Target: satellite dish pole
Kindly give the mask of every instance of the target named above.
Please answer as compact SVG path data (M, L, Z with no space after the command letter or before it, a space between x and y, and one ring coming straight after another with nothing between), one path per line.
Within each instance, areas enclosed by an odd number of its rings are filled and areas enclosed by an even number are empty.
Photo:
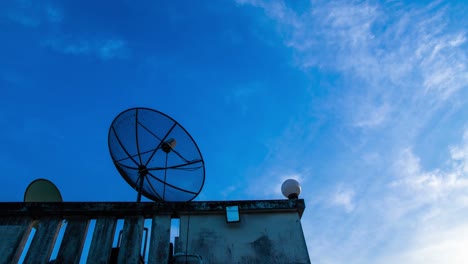
M168 155L171 150L176 146L176 140L172 138L170 138L170 139L164 142L161 147L164 152L166 153L165 161L165 165L167 168L168 159ZM165 195L166 187L164 184L163 193L163 199L165 199ZM167 179L167 170L165 170L164 177L164 181L168 180Z
M138 179L137 181L139 185L138 184L138 189L137 202L139 202L141 201L141 197L144 181L146 176L148 172L148 170L145 166L141 165L140 165L138 169Z

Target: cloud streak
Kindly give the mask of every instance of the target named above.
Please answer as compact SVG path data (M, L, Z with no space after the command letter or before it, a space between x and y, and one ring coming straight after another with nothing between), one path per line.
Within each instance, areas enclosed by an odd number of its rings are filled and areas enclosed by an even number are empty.
M415 225L409 244L398 252L390 254L383 259L382 263L395 263L399 262L412 263L462 263L468 258L468 254L460 246L466 244L468 240L464 235L468 229L466 223L468 216L465 212L468 207L468 195L465 191L468 187L468 173L467 169L468 159L468 130L465 130L461 144L451 147L451 157L446 163L450 165L446 169L424 170L420 163L420 157L416 156L410 149L403 150L400 157L393 166L398 173L398 177L390 184L389 188L394 190L393 195L387 197L389 211L386 216L393 221L405 223L405 225Z
M41 3L37 3L28 1L15 1L12 3L1 11L0 10L0 15L3 13L8 20L15 23L27 28L36 28L42 25L54 24L61 23L64 18L64 14L60 7L53 5L49 4L45 5Z
M0 12L0 19L2 15L10 21L28 28L35 28L42 27L55 33L48 37L40 43L44 47L46 47L62 54L80 56L78 55L95 56L104 61L115 59L122 59L130 57L130 50L127 43L124 39L117 37L89 37L77 36L69 34L61 33L61 24L66 18L64 9L59 6L48 3L37 3L29 1L15 1Z
M413 113L421 109L435 111L442 107L446 101L468 86L468 73L466 52L464 46L466 39L466 32L462 30L450 32L446 22L446 8L436 3L426 7L413 6L405 9L390 5L383 5L372 2L338 1L316 1L309 11L299 14L295 12L283 2L257 1L237 1L243 5L249 4L263 9L266 15L274 19L285 34L285 44L295 51L297 65L306 71L313 68L337 71L347 80L343 103L348 117L356 127L368 128L382 126L383 124L402 121L400 115L410 115L421 114L420 118L429 119L432 113ZM418 106L408 112L408 105Z
M355 193L352 189L346 188L339 188L341 189L337 190L331 198L331 203L336 206L342 207L346 210L345 211L349 213L353 211L355 207L354 201L353 201L355 194Z
M67 40L64 38L56 38L47 40L42 43L43 46L51 49L62 54L80 56L78 55L95 56L104 61L115 59L123 59L129 57L129 50L126 44L122 39L114 38L98 40L89 40L85 39L79 40Z

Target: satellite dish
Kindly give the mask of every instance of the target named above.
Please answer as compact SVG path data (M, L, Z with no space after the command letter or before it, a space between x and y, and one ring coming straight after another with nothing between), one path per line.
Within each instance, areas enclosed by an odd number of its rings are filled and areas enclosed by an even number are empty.
M36 179L27 186L24 196L24 202L63 202L62 197L57 187L50 181L46 179Z
M137 201L141 201L141 195L155 201L191 201L201 192L205 179L205 171L203 158L197 145L188 132L176 121L164 113L149 108L131 108L120 113L113 121L109 129L108 138L109 151L114 164L121 175L138 193Z

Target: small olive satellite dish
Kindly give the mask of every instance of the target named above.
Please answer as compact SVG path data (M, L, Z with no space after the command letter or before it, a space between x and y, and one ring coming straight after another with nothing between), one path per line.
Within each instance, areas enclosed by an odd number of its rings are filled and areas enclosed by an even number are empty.
M62 197L57 187L50 181L46 179L36 179L28 185L24 194L24 202L63 202Z
M108 139L109 151L115 167L128 184L138 192L137 201L141 201L141 195L155 201L185 202L193 200L202 190L205 179L205 171L203 158L197 145L189 133L176 121L164 113L148 108L130 108L120 113L114 120L109 128Z

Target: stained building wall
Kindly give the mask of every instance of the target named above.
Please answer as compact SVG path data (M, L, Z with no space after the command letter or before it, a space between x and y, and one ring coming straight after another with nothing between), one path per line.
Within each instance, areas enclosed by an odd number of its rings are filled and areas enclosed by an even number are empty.
M297 212L250 213L246 214L241 213L239 223L227 223L225 214L203 215L181 215L178 244L176 248L176 252L201 255L204 263L212 264L223 263L240 263L244 264L253 263L310 263L307 249L299 216Z

